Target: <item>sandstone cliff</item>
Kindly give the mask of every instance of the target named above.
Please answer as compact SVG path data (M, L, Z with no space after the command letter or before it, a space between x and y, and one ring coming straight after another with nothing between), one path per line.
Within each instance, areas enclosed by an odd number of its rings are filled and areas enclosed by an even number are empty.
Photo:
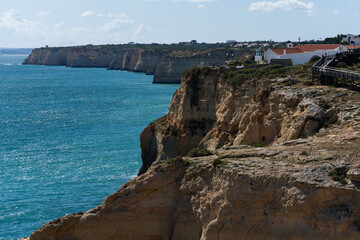
M138 72L143 72L147 74L154 74L155 70L157 66L171 51L146 49L133 49L113 50L83 46L81 47L46 48L35 49L23 63L23 64L44 65L61 65L69 67L89 67L106 68L116 70L122 70Z
M225 69L196 68L185 73L181 87L174 95L167 115L149 125L141 135L141 145L144 164L141 175L122 186L119 191L107 197L101 205L84 213L68 215L46 224L29 236L30 240L51 239L199 239L203 240L216 239L295 239L360 239L360 142L360 93L346 89L321 86L306 86L292 78L283 78L256 80L248 80L237 86L229 84ZM202 157L170 157L185 154L193 147L212 149L212 154Z
M154 240L169 239L177 240L198 239L254 239L292 239L296 240L305 239L339 239L354 240L360 238L360 193L358 185L350 182L342 184L332 180L328 173L337 166L342 167L341 163L333 161L328 163L320 162L325 158L320 156L313 164L293 163L282 157L286 154L300 155L299 149L313 150L307 143L298 143L297 147L282 147L275 149L252 149L239 147L228 150L219 150L216 156L172 160L156 163L144 174L123 185L119 191L107 197L101 205L84 213L68 215L46 224L30 236L30 240L45 239L49 240L68 239L150 239Z
M28 64L39 65L59 65L66 66L67 64L67 59L70 48L64 47L62 48L44 48L34 49L28 57L24 60L23 64L28 65Z
M232 59L238 59L244 57L244 54L249 54L252 52L250 50L242 49L214 49L210 50L197 53L190 53L183 55L178 55L174 54L166 57L157 67L154 76L153 83L180 83L183 75L184 71L194 66L207 66L218 65L216 66L224 65L225 62Z
M198 69L186 72L180 89L176 91L169 108L169 113L162 118L150 124L143 132L140 137L141 141L143 167L139 173L143 173L154 161L186 155L192 148L205 148L213 150L230 143L235 145L242 144L264 144L279 143L301 137L307 137L317 132L321 128L336 120L336 108L327 109L320 106L323 100L317 96L325 95L326 89L296 87L280 84L275 80L248 80L240 87L231 86L221 70Z
M226 60L243 57L244 53L250 54L251 50L235 49L210 49L196 52L186 51L161 50L148 48L144 49L140 48L126 48L122 49L111 46L80 46L78 47L42 48L34 49L27 59L24 60L23 64L42 65L57 65L71 67L89 67L106 68L110 70L123 70L137 72L142 72L150 75L154 75L153 83L180 83L184 71L193 66L199 66L224 65Z

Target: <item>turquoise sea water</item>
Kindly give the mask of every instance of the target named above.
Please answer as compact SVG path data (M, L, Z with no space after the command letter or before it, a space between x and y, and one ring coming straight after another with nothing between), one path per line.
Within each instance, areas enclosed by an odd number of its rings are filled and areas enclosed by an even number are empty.
M22 66L21 63L25 56L0 56L0 212L0 239L14 239L27 236L46 222L71 213L87 210L101 204L106 196L118 190L123 183L136 176L141 164L139 134L148 123L166 114L172 95L180 85L152 85L152 77L143 74L114 71L103 69L84 69L44 66Z

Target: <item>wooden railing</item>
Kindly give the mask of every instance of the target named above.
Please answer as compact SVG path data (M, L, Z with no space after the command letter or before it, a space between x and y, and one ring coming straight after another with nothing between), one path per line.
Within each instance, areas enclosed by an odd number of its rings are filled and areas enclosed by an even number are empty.
M356 71L350 70L341 69L333 67L329 67L329 66L334 60L339 58L344 57L343 54L338 54L329 56L322 58L313 65L312 69L313 79L315 75L316 76L321 76L330 77L335 79L337 78L346 79L352 81L360 81L360 72ZM350 53L345 53L348 54Z

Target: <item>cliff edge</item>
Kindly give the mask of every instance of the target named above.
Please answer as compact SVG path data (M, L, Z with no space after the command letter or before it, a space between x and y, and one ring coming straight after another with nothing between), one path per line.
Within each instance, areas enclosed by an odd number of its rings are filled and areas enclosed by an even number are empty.
M355 239L360 239L360 152L358 147L360 143L360 93L349 89L324 86L312 86L293 77L272 78L268 71L244 69L242 73L253 72L253 76L260 76L260 71L266 77L248 78L225 69L195 68L186 72L180 88L174 95L167 115L146 127L141 135L141 143L143 162L142 174L121 187L119 191L107 197L101 205L84 213L68 215L46 224L31 234L29 240L54 239L199 239L203 240L214 239ZM277 73L286 69L274 65L273 70ZM192 148L196 148L189 156L185 156Z
M336 106L325 108L324 103L331 101L334 94L327 93L328 88L295 86L297 80L290 78L248 80L244 79L240 87L229 82L228 70L214 70L207 68L195 68L186 72L180 88L174 95L170 105L168 114L162 118L155 121L147 126L140 136L142 153L143 166L139 173L145 172L152 162L178 156L184 156L194 148L215 150L225 145L254 144L262 145L279 144L285 141L309 137L338 119L337 114L339 110Z
M222 149L212 156L193 158L173 159L156 163L144 174L123 185L119 191L107 197L101 205L84 213L68 215L46 224L30 236L29 240L48 239L46 240L69 239L170 239L176 240L185 239L296 239L360 239L360 209L359 205L360 197L359 184L350 182L342 183L334 181L328 172L337 171L350 166L340 161L325 162L322 154L310 164L292 162L282 156L301 156L300 149L315 151L309 144L298 142L296 146L272 149L248 148L240 147L229 150Z
M172 46L161 47L157 47L149 45L145 45L141 47L106 45L95 46L91 45L86 46L68 47L40 48L34 49L30 55L24 60L23 64L28 65L45 65L88 68L106 68L110 70L122 70L136 72L142 72L150 75L154 75L153 83L169 83L180 84L183 72L187 69L196 66L201 66L224 65L227 60L240 58L247 54L253 53L248 49L224 48L215 48L198 51L189 51L185 50L179 51L175 51Z
M154 74L155 71L158 64L160 64L165 57L170 54L170 51L163 50L143 49L139 49L135 48L131 49L109 49L104 46L92 47L94 46L81 46L79 47L70 47L48 48L44 48L34 49L30 55L24 60L23 64L28 65L54 65L70 67L79 67L88 68L92 67L101 68L107 68L111 70L123 70L137 72L143 72L147 74Z

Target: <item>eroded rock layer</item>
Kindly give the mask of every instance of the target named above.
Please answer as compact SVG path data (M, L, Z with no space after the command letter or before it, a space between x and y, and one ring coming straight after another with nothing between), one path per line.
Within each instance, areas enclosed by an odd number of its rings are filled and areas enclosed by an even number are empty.
M231 85L222 70L214 70L198 68L185 73L180 89L176 91L171 102L168 114L162 118L155 121L145 128L140 137L141 143L143 167L139 173L144 173L153 161L186 155L192 148L198 148L214 150L227 144L266 144L279 143L289 140L311 136L324 126L328 126L330 122L337 118L337 108L325 108L321 106L321 99L316 99L316 95L321 96L326 90L288 86L278 83L285 79L271 80L248 80L239 87Z
M331 180L326 171L334 168L329 164L305 167L298 164L292 164L279 160L272 160L255 157L240 159L233 155L234 151L223 156L220 151L219 156L223 158L219 165L214 164L215 156L158 163L154 164L146 173L122 186L120 190L106 198L103 204L85 213L69 215L48 223L31 235L29 240L86 239L150 239L154 240L169 239L177 240L194 239L295 239L360 239L360 193L357 187L349 182L345 187ZM308 177L310 171L317 174L317 181Z
M138 72L143 72L149 74L154 74L157 65L161 63L164 57L168 55L170 51L163 50L141 49L135 49L113 50L101 49L90 47L63 47L59 48L46 48L34 49L27 59L22 64L45 65L60 65L70 67L91 67L106 68L116 70L122 70Z
M181 51L153 49L148 47L146 49L138 48L124 48L113 46L97 46L87 45L89 46L46 48L42 48L34 49L27 59L22 64L43 65L57 65L71 67L91 67L106 68L112 70L123 70L137 72L142 72L150 75L154 75L153 83L180 83L182 75L185 70L194 66L201 66L224 65L226 61L230 59L247 58L251 59L253 57L246 55L252 52L248 49L227 49L223 48L215 49L211 49L200 51Z
M346 89L323 86L306 86L291 78L268 80L248 80L237 86L229 84L224 71L204 68L187 72L180 88L174 95L167 115L150 124L141 135L142 156L144 163L141 175L122 186L119 191L107 197L101 205L83 213L68 215L45 224L30 235L29 240L92 239L125 239L178 240L193 239L208 240L247 239L251 240L264 239L274 240L285 239L301 240L310 239L351 240L360 239L360 123L360 93ZM203 157L170 157L185 154L193 147L212 149Z

